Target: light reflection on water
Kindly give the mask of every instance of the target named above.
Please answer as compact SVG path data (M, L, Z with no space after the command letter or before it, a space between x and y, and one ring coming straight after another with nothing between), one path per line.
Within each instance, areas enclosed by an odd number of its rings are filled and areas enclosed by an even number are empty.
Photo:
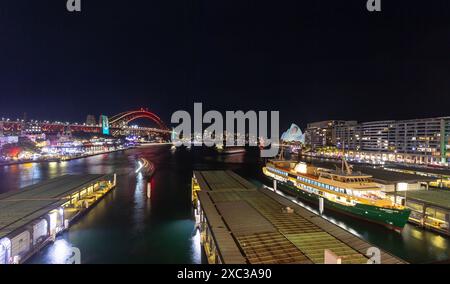
M201 241L200 230L197 228L195 228L195 231L194 236L193 236L191 241L192 243L191 254L192 252L192 259L194 263L201 263Z
M133 222L134 227L133 232L141 232L145 227L145 217L149 212L146 211L150 209L150 201L147 197L146 189L147 185L147 180L143 176L141 172L138 172L136 179L136 186L134 191Z
M71 257L73 253L72 248L73 246L66 239L62 238L58 238L49 248L48 258L47 261L52 264L65 264L68 258Z
M29 260L29 263L59 263L66 260L71 245L81 250L81 263L201 263L198 236L193 235L194 223L191 212L190 195L190 180L193 172L184 159L175 156L180 153L156 147L135 149L120 153L96 156L84 159L68 161L63 165L59 163L37 164L41 171L39 179L35 171L35 179L43 180L64 174L105 173L118 172L118 187L107 195L94 207L65 233L58 237L58 241L48 246ZM156 171L152 181L152 199L147 198L147 178L135 174L136 160L141 157L145 157L156 165ZM1 182L13 184L16 188L23 184L20 180L28 179L30 172L22 168L16 172L23 172L24 176L12 178L8 173L6 180Z

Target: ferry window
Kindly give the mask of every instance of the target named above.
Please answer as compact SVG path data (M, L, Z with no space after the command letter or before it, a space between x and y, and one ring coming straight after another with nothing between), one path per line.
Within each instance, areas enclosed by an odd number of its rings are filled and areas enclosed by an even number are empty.
M426 214L433 217L435 216L436 210L433 208L426 208Z
M422 213L423 209L423 205L409 201L407 201L406 204L406 206L413 210L417 211Z
M446 214L444 212L437 210L436 211L435 219L436 217L437 219L445 221L446 219Z

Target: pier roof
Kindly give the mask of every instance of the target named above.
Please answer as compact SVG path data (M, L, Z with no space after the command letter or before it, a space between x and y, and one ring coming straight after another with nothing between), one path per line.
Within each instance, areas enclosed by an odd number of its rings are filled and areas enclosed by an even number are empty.
M445 190L433 189L428 190L420 190L408 191L405 193L402 192L398 194L401 195L406 194L406 199L413 199L425 203L429 205L434 205L446 209L450 209L450 192Z
M46 214L50 211L58 207L68 201L67 196L97 182L105 179L105 175L87 174L89 175L66 175L55 178L26 187L19 190L9 192L0 195L0 238L7 235L17 229Z
M310 212L289 200L266 189L260 189L231 171L195 171L194 175L200 187L198 197L205 217L220 254L224 263L278 264L285 263L324 263L324 250L329 249L341 256L343 263L365 263L369 260L365 255L368 248L372 245L318 216ZM403 261L385 252L381 252L382 263L403 263Z

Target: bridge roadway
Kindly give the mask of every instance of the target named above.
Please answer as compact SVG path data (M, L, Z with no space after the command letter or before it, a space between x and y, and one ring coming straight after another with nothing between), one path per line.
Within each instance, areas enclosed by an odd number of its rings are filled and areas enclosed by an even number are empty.
M154 133L166 134L170 134L171 132L157 115L145 109L141 108L142 109L124 112L108 118L110 131L113 136L117 136L124 133L129 133L147 135ZM20 133L30 131L34 132L53 133L60 133L68 131L74 132L95 133L102 133L102 125L88 125L84 124L41 121L25 121L21 120L11 121L12 120L2 118L0 121L0 135L6 133ZM129 123L138 119L146 119L151 121L157 125L157 128L144 127L133 127L129 126Z

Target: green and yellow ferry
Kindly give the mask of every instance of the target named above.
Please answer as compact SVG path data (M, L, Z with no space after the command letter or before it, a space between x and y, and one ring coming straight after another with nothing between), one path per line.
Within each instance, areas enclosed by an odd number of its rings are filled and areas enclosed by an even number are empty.
M353 173L350 167L344 159L341 170L337 169L335 171L327 169L315 167L302 162L289 161L283 160L270 160L263 169L265 175L280 182L296 193L299 198L307 202L315 204L319 204L319 199L322 197L324 201L324 208L382 225L400 232L405 225L409 217L411 211L403 206L394 203L392 200L388 199L378 184L372 181L372 176L359 173Z

